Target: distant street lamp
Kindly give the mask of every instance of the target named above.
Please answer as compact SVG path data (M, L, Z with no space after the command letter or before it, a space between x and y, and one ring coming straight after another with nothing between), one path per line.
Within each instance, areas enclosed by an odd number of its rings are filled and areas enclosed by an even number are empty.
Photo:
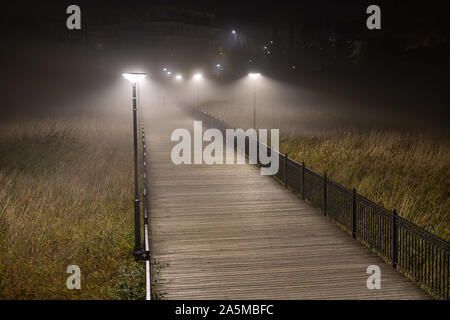
M177 81L181 81L183 78L181 74L177 74L175 78Z
M216 64L216 74L219 75L220 75L220 74L223 69L222 65L220 64Z
M197 82L196 89L196 103L197 109L199 106L199 94L200 96L199 87L200 87L199 83L203 78L202 74L200 73L198 73L193 76L194 81Z
M253 128L256 129L256 80L260 77L260 73L249 73L249 77L253 80Z
M145 73L124 73L123 75L126 79L130 81L132 85L132 95L133 117L133 127L134 149L134 182L135 186L134 209L135 231L135 244L133 252L133 255L137 261L138 260L142 259L144 255L141 245L140 224L140 205L138 185L138 155L137 132L137 103L136 88L138 84L146 75Z
M201 73L198 73L194 75L193 78L194 80L198 81L202 79L203 77Z
M235 42L236 40L237 32L234 30L232 30L232 33L234 37Z

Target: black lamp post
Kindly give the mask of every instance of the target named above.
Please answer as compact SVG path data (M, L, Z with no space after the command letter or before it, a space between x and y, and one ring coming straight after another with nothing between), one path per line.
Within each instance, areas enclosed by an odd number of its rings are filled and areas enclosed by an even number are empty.
M141 245L140 222L140 205L138 183L138 155L137 132L137 98L136 91L137 83L147 75L144 73L126 73L122 75L132 83L132 95L133 117L133 128L134 150L134 183L135 187L134 208L135 232L135 244L133 254L136 260L141 260L144 256L144 252Z

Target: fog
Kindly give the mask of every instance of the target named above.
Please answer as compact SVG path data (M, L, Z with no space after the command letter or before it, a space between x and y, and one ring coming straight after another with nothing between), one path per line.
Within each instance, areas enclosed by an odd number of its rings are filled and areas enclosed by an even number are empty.
M119 4L108 1L80 1L83 25L81 31L68 31L66 27L68 1L32 3L17 2L1 12L5 25L0 31L3 37L0 118L0 122L28 119L71 117L94 115L119 119L131 115L130 84L120 75L124 72L142 71L148 74L140 89L142 107L151 110L165 102L181 107L196 106L220 116L235 126L248 127L252 125L253 111L253 86L256 85L256 127L278 128L287 133L298 134L318 134L325 131L342 130L392 129L434 133L447 136L450 99L448 45L439 41L446 38L445 11L429 6L385 6L387 14L383 16L383 32L360 32L364 24L363 3L327 4L299 3L299 10L294 10L292 4L260 5L256 15L254 4L239 3L239 11L230 3L187 4L181 6L165 3L140 1ZM354 49L348 45L354 38L367 42L366 61L352 61L347 58ZM284 43L268 57L262 49L271 38ZM254 82L246 75L250 72L259 72L263 75ZM197 83L191 81L195 72L203 73L203 80ZM335 48L328 42L333 36L342 42ZM404 55L404 47L415 48L408 57ZM174 73L169 77L161 71L164 66ZM237 27L239 37L231 37L230 30ZM172 75L183 74L183 81L176 82ZM218 56L218 51L225 51L225 56ZM216 63L221 63L221 70L216 69ZM295 73L290 67L295 62Z
M297 135L309 134L317 134L347 130L364 130L379 129L410 131L422 133L447 134L446 121L440 117L433 114L433 106L426 106L422 109L413 106L417 101L405 100L404 105L410 104L411 108L406 110L400 107L396 109L384 101L390 99L370 100L362 101L349 95L343 96L318 88L303 87L299 85L294 85L264 76L253 80L248 75L225 83L206 78L198 82L188 78L181 81L177 81L171 78L167 78L152 86L150 90L142 90L145 101L151 101L152 97L159 103L163 102L174 104L182 108L188 106L194 106L211 113L237 127L248 128L253 126L253 108L254 102L256 109L256 128L279 128L282 133Z
M203 57L195 52L185 52L182 58L173 59L156 50L142 52L136 49L97 53L91 55L71 50L41 46L23 45L3 53L9 63L5 68L5 76L3 80L3 102L0 109L1 121L16 119L69 117L83 115L96 115L104 117L129 117L131 108L131 85L120 75L124 72L146 71L149 75L139 87L141 106L147 110L166 102L180 107L195 106L215 114L237 127L252 127L254 88L256 96L256 127L261 128L279 128L283 134L318 134L325 131L342 130L391 129L448 134L446 121L448 96L442 96L442 91L435 92L424 85L421 99L417 99L417 89L421 83L410 84L413 91L404 90L405 83L397 83L399 91L395 97L391 92L396 92L396 84L388 83L391 89L372 87L364 93L368 87L350 83L345 90L340 80L326 75L309 80L307 74L292 82L262 74L256 81L247 76L247 70L243 70L239 75L226 77L216 73L213 66L203 61ZM203 80L195 81L191 78L197 71L203 74ZM161 69L167 66L173 72L170 77ZM184 78L179 82L173 77L179 72Z

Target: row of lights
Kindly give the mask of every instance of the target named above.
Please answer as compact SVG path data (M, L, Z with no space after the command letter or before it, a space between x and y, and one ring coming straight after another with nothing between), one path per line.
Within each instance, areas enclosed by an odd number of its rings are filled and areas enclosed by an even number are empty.
M183 80L183 78L182 73L181 75L180 73L175 76L175 79L179 81ZM167 70L167 68L163 68L163 71L170 77L172 74L172 72ZM222 69L222 65L220 64L216 64L217 69L221 70ZM194 77L195 79L195 74Z
M146 75L146 73L124 73L123 76L132 83L136 83L143 79ZM194 80L198 81L203 79L203 75L201 73L198 73L194 74L193 79ZM252 79L256 79L260 77L262 75L259 73L249 73L248 76ZM182 80L182 77L179 73L175 78L178 80Z
M203 76L202 75L201 73L195 73L193 77L194 80L201 80ZM175 80L180 81L184 80L183 79L183 75L179 73L175 75ZM168 69L164 67L163 70L163 72L167 74L170 77L172 74L172 72L168 70ZM220 67L219 63L217 66L218 67Z
M172 72L165 67L164 66L163 71L168 77L172 76ZM178 74L175 76L175 80L179 81L183 80L183 78L182 74ZM193 77L194 80L198 80L202 79L202 75L200 74L195 74ZM231 33L234 37L235 41L236 39L237 34L236 30L232 30ZM224 67L220 64L216 64L217 69L220 70Z
M135 88L136 88L138 82L143 79L146 75L146 73L124 73L123 76L132 83L133 89L134 121L136 121L136 92ZM256 128L256 88L257 84L256 80L262 75L259 73L249 73L248 75L253 81L253 127ZM196 73L193 77L194 81L198 82L203 79L202 73ZM197 108L199 105L199 85L197 85ZM136 150L135 152L135 159L136 157ZM136 140L136 135L134 139ZM137 191L137 184L136 189ZM136 211L135 216L136 218ZM136 128L136 122L135 125ZM135 237L138 238L138 236ZM136 146L136 141L135 143Z

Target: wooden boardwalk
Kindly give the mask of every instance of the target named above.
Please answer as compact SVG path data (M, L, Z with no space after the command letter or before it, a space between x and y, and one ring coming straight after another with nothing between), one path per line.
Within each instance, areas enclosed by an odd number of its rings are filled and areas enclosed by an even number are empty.
M259 175L259 168L251 165L173 165L169 155L174 144L170 142L170 135L175 128L193 129L193 119L176 108L168 106L146 117L147 144L149 148L151 240L153 258L167 266L161 272L162 281L158 284L158 291L167 299L429 299L428 295L337 226L330 220L286 190L271 178ZM368 290L366 284L369 275L365 271L369 265L378 265L381 269L381 290Z

